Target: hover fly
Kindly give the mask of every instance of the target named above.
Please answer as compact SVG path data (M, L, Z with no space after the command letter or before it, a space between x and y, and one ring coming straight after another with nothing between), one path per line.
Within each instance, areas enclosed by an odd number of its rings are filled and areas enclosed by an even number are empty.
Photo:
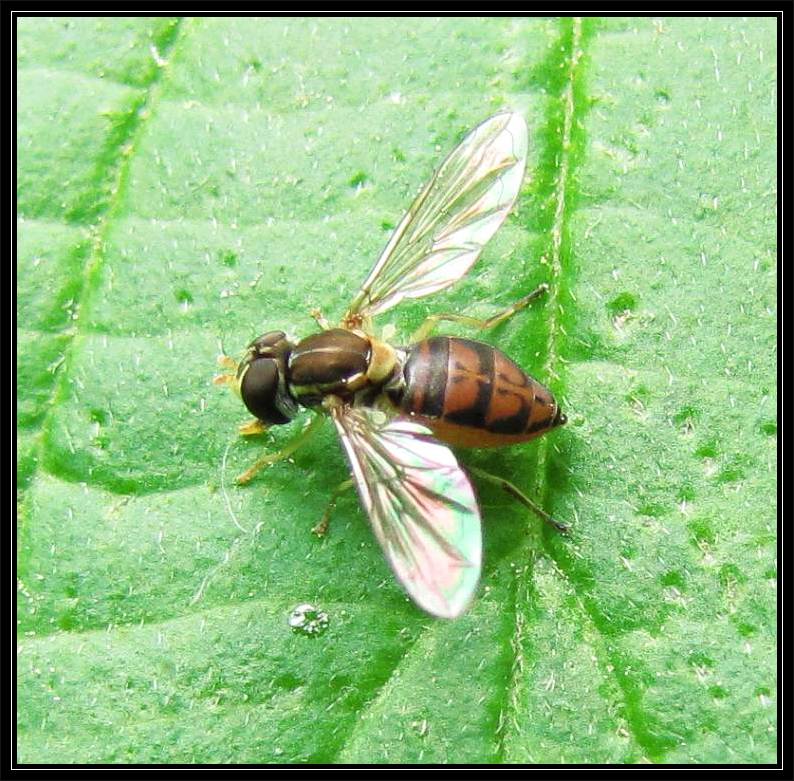
M527 127L520 114L502 111L480 124L450 153L402 219L338 327L331 327L317 310L313 314L322 331L295 342L282 331L270 331L253 340L239 365L225 356L220 361L231 371L216 380L231 385L256 419L239 429L245 435L290 422L303 407L318 413L307 427L279 453L265 455L237 480L246 483L264 466L288 457L311 436L326 416L334 422L353 474L339 489L355 484L373 530L396 577L417 605L436 617L455 618L466 609L476 589L481 571L481 517L473 487L448 446L492 447L524 442L563 424L567 421L551 392L494 347L471 339L429 335L441 319L486 328L503 321L548 289L545 284L497 316L484 321L460 315L431 315L407 346L394 346L377 336L372 320L406 299L420 298L447 288L466 274L513 206L522 183L527 159ZM554 521L505 479L490 477L549 521Z

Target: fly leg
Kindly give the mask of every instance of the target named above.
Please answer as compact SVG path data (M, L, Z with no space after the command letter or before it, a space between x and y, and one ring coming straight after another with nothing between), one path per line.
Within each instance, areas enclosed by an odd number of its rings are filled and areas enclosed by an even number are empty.
M523 493L519 488L505 479L492 474L478 468L469 466L467 469L477 476L486 480L498 486L515 499L538 515L542 520L549 524L558 531L566 534L569 530L569 526L554 519L544 510L537 504Z
M338 485L332 494L326 509L320 521L312 528L312 532L319 537L323 537L327 534L331 514L334 509L341 494L353 487L354 484L352 479L347 479Z
M485 320L464 315L452 314L440 314L430 315L411 337L412 344L426 339L435 329L440 321L448 321L460 323L479 329L490 329L503 322L525 308L536 299L547 292L549 288L548 283L543 283L530 293L520 299L503 311Z
M254 418L246 423L242 424L238 427L238 432L240 436L255 436L266 432L270 427L258 419Z
M312 318L316 321L322 330L331 330L331 325L323 315L319 308L312 308L309 313Z
M323 422L323 417L317 414L304 429L291 440L279 451L275 453L268 453L260 458L247 470L236 478L236 482L241 485L250 482L263 468L288 458L312 437L319 429Z

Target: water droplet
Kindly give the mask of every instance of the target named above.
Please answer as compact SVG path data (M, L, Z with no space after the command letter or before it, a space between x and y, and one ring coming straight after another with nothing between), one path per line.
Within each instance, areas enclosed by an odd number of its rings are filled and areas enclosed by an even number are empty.
M297 632L308 635L319 635L327 629L329 624L329 619L328 614L311 604L306 603L297 606L292 612L289 618L289 624L292 629Z

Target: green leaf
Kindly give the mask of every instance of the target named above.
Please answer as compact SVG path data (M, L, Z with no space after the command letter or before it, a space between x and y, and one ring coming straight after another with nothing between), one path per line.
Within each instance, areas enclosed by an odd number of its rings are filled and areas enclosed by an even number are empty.
M422 763L772 763L776 756L776 129L776 31L774 19L307 19L19 18L19 554L19 761L33 763ZM525 114L531 129L530 176L517 208L469 277L449 293L402 307L393 318L400 335L410 333L429 312L460 311L487 317L547 280L553 288L546 300L484 336L553 387L570 419L567 427L525 447L462 454L464 462L513 479L574 530L559 537L491 487L479 486L485 522L485 565L480 594L467 615L453 622L435 621L413 608L393 579L352 494L341 498L323 541L309 533L347 469L331 429L242 490L231 480L262 452L289 439L289 427L246 442L234 435L245 416L238 399L210 385L220 345L234 355L264 329L311 333L310 307L339 318L418 187L467 129L506 105ZM308 601L328 613L328 629L312 637L289 629L290 611Z

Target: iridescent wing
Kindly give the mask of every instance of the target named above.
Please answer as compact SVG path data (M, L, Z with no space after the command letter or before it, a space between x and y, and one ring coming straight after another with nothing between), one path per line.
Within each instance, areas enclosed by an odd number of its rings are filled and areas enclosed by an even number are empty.
M357 315L367 317L384 312L406 298L419 298L444 289L465 275L512 208L522 183L527 157L527 129L524 119L518 113L504 112L490 117L472 131L449 155L416 199L394 232L388 244L350 307L346 321Z
M414 601L427 612L439 617L454 618L466 609L478 584L481 566L481 531L479 510L471 484L450 450L433 438L429 429L404 419L390 419L382 412L368 408L340 408L333 411L333 417L351 466L355 483L375 534L396 576Z

